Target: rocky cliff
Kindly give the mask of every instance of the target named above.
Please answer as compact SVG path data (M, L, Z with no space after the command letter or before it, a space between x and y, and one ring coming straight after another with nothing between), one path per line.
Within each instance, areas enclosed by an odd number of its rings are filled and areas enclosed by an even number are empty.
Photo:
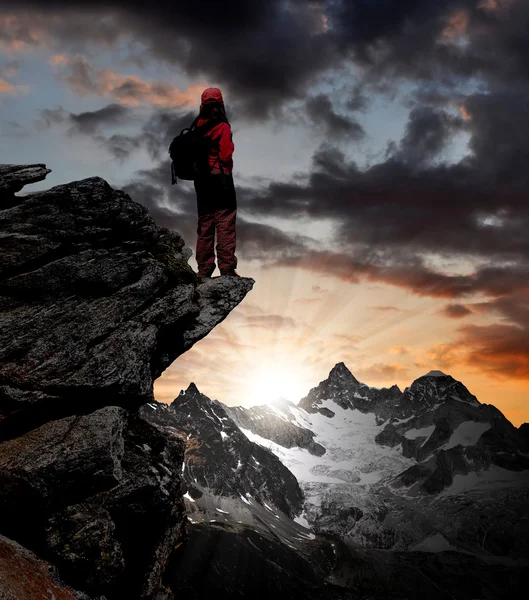
M120 598L171 598L161 582L170 553L185 542L185 516L180 475L185 446L180 439L142 419L137 408L153 399L153 381L181 354L223 320L251 289L254 280L217 277L201 285L187 262L191 253L178 233L157 226L144 207L97 177L71 183L24 196L15 195L26 184L44 179L49 171L44 165L0 165L0 247L3 258L0 268L0 533L14 549L21 543L34 559L51 563L65 583L92 596L104 595L109 600ZM17 599L35 598L31 592L21 591ZM16 554L4 552L2 558L8 561Z

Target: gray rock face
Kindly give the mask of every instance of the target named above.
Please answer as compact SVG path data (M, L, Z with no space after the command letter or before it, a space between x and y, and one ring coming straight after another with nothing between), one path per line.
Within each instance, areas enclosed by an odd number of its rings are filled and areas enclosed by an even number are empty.
M322 456L326 451L324 447L314 441L315 433L295 422L294 414L288 411L290 406L295 407L293 403L285 400L280 403L276 402L267 405L257 406L250 409L242 407L224 407L239 427L251 431L257 435L270 440L286 448L298 447L306 449L315 456ZM277 415L276 406L281 410L281 416Z
M178 233L156 226L146 209L96 176L22 197L14 196L25 184L43 179L49 171L44 165L1 165L0 170L0 440L0 532L56 566L62 579L74 587L107 600L172 600L173 594L161 582L171 552L186 542L186 521L181 474L185 446L180 437L146 422L138 415L138 407L153 398L153 381L181 354L223 320L252 288L253 279L219 277L201 285L187 262L191 253ZM58 600L71 600L73 592L50 586L40 594L41 574L28 569L28 594L4 577L0 582L0 598L48 598L50 593ZM19 558L0 545L0 572L17 572Z
M402 393L396 384L390 388L379 389L370 387L356 379L343 363L338 363L331 371L328 378L310 390L309 394L299 402L298 406L309 413L318 412L331 419L335 413L328 407L320 406L325 401L331 401L338 406L344 409L357 409L363 412L374 412L382 423L392 411Z
M248 440L230 416L224 405L217 401L213 401L199 392L195 385L191 384L187 390L181 392L168 409L150 403L141 409L141 414L149 421L158 425L171 427L187 437L184 478L192 496L203 489L210 493L223 497L244 498L248 492L259 503L268 503L293 519L301 510L303 496L296 479L272 452Z
M109 598L132 597L151 598L157 587L171 551L184 537L184 508L180 478L176 476L173 469L183 461L184 445L178 438L168 436L121 407L105 407L89 415L75 416L50 422L22 436L0 444L0 487L5 491L0 497L0 530L59 567L61 574L66 581L92 594L105 594Z
M24 185L37 182L43 180L51 170L46 168L45 164L19 165L9 165L0 165L0 208L4 208L20 201L13 195L22 189Z
M133 201L123 192L114 190L101 178L89 178L16 199L18 204L0 211L0 249L3 258L0 268L0 439L7 439L49 420L111 404L134 408L153 399L153 382L173 361L224 319L252 288L253 280L245 278L214 278L202 287L186 261L191 253L178 233L156 226L145 207ZM46 175L43 166L35 165L18 169L12 165L0 171L0 189L13 189L13 176L18 183Z

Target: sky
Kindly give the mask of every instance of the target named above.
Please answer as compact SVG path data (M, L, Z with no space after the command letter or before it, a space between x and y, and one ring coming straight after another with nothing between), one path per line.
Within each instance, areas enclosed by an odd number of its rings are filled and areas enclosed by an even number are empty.
M529 3L523 0L243 0L197 2L97 0L85 3L57 0L1 0L0 15L0 163L22 164L45 163L52 171L45 181L25 187L24 193L98 175L148 208L157 224L178 231L193 251L196 240L196 199L191 181L171 186L168 143L197 116L202 89L212 86L221 88L235 143L233 174L237 193L238 273L255 279L254 289L226 320L180 358L155 382L155 397L169 403L193 380L202 392L227 404L251 406L282 396L297 402L326 377L336 363L344 362L357 379L373 387L405 386L434 368L461 380L481 402L495 405L517 426L529 418Z

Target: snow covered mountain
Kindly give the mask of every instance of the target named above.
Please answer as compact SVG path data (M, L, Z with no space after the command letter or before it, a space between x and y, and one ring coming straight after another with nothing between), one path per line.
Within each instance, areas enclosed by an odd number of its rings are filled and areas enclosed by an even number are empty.
M526 567L529 563L527 504L529 497L529 441L526 428L515 429L496 408L481 404L461 383L440 372L429 372L402 392L397 386L379 389L360 383L341 362L298 405L283 399L250 408L229 407L200 393L193 383L169 406L154 401L141 407L142 417L187 442L183 472L187 489L184 496L188 515L189 542L175 556L170 587L183 595L198 593L200 597L244 598L262 595L299 600L392 600L428 596L433 600L492 598L509 600L524 598Z
M139 412L143 418L185 441L186 448L182 472L186 488L184 497L188 518L188 543L176 557L171 570L174 576L171 588L186 596L199 593L198 597L245 598L261 595L304 600L332 600L344 598L341 589L323 581L332 566L333 552L329 542L316 539L305 520L299 518L303 505L303 495L295 477L272 452L248 439L230 416L225 405L200 393L193 383L169 405L157 402L144 404ZM302 443L306 435L296 438Z
M397 386L377 390L359 382L343 364L339 363L321 383L296 405L287 401L252 408L230 407L226 410L250 440L271 450L295 475L305 495L303 515L316 531L333 533L362 546L399 550L426 550L459 549L482 556L487 553L498 556L529 557L529 545L526 541L529 527L524 515L529 497L529 447L525 430L515 428L495 406L481 404L462 383L439 371L433 371L419 378L402 393Z

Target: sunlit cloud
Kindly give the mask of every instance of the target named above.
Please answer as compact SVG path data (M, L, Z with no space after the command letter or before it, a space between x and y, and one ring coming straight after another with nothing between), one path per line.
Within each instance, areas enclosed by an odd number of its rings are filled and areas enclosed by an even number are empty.
M388 353L402 355L411 353L410 352L410 348L409 346L397 345L398 346L393 346L388 349Z
M375 363L363 368L356 369L354 375L363 382L369 384L370 380L375 383L382 382L390 382L394 384L396 379L407 376L409 372L408 368L398 363L387 364L385 363Z
M448 19L448 23L441 34L444 39L451 40L457 39L465 34L467 30L469 22L469 16L467 12L463 10L459 10L451 15Z
M202 91L207 83L194 84L183 90L172 84L162 81L145 81L136 75L123 75L115 72L110 69L98 69L92 66L82 57L69 57L65 55L55 55L51 60L52 65L59 68L58 77L70 87L78 96L87 96L94 95L113 98L118 103L130 106L137 106L143 104L159 107L183 107L191 105L196 105ZM62 67L67 67L63 73Z
M10 53L17 53L28 49L41 47L45 45L46 41L46 34L43 28L39 25L38 21L27 16L11 14L0 15L0 49Z
M8 82L0 78L0 95L12 95L12 96L29 93L30 89L30 85L15 85Z

